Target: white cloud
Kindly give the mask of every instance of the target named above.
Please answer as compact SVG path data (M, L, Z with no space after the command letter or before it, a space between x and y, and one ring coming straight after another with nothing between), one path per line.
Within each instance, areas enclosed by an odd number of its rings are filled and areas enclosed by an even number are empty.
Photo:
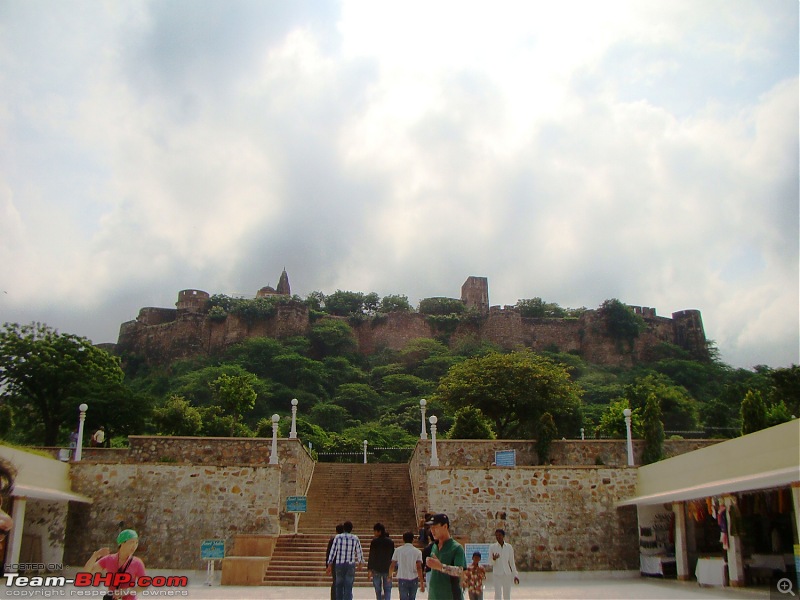
M46 15L14 0L0 19L0 130L0 222L3 286L13 287L0 309L22 320L52 318L97 341L113 341L120 321L133 318L141 305L171 305L182 287L252 294L287 267L296 293L342 289L406 294L414 301L433 295L457 296L467 275L488 275L493 305L539 296L566 306L596 306L609 297L657 307L659 315L686 308L702 309L708 335L719 343L723 359L742 365L798 362L797 8L794 4L657 2L529 2L392 4L367 2L271 4L247 3L143 3L54 7Z

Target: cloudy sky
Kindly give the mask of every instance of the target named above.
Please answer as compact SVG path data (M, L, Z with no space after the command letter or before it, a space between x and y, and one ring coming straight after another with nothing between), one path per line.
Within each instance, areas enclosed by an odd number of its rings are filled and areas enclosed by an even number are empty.
M568 307L598 307L606 298L655 308L660 316L688 308L701 309L706 330L729 365L787 367L798 359L798 4L796 0L677 0L517 2L236 1L0 0L0 321L39 322L101 342L116 341L121 322L134 319L142 306L172 307L181 288L252 296L287 269L294 294L343 290L407 295L413 304L429 296L457 296L468 275L488 276L492 305L536 297Z

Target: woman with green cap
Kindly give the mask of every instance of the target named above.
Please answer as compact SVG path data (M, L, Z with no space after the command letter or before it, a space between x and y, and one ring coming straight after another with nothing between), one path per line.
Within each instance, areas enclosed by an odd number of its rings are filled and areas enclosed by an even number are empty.
M111 553L109 548L105 547L94 552L84 567L88 572L93 573L101 571L105 573L126 573L131 576L130 583L120 589L109 585L109 593L114 597L136 598L136 592L133 588L140 577L146 575L145 567L143 561L137 557L133 556L138 546L138 534L133 529L126 529L119 533L117 540L118 549L116 553Z

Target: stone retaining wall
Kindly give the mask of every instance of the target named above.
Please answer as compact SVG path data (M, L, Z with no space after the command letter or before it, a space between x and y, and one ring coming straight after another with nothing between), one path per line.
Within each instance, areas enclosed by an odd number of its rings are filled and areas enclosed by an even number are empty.
M138 554L149 568L200 569L206 567L200 559L200 549L203 539L225 539L229 549L236 534L259 534L274 535L279 533L280 506L286 506L281 496L281 466L219 466L176 464L120 464L112 465L82 461L71 466L72 490L95 499L92 505L73 503L70 508L67 526L67 541L64 557L66 564L75 566L84 564L94 550L106 546L114 549L116 535L123 528L134 528L141 539Z
M514 545L518 569L523 570L638 570L638 533L635 507L616 508L616 502L634 495L637 470L632 468L584 467L549 467L490 468L430 468L427 473L429 512L447 512L451 520L453 533L463 542L486 543L494 541L494 529L504 528L508 542Z

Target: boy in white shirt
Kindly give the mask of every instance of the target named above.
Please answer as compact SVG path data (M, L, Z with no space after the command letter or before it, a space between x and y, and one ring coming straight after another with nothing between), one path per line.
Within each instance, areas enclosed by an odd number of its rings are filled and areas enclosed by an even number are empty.
M415 600L418 586L424 593L425 589L425 581L422 571L422 552L412 545L414 538L414 532L407 532L403 534L404 544L395 549L392 558L389 575L390 579L396 571L397 575L400 600Z

